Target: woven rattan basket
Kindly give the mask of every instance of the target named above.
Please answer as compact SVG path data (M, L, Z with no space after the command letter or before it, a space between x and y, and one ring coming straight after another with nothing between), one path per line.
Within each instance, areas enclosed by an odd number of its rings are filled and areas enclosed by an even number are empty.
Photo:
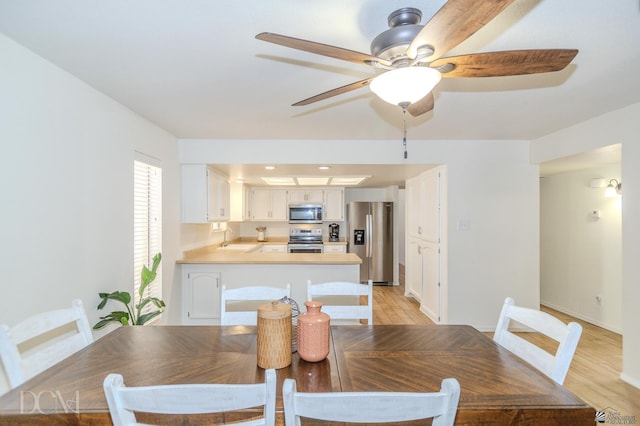
M267 369L272 368L279 369L290 365L292 356L292 307L288 304L275 301L268 303L262 304L258 307L257 320L257 363L259 367Z

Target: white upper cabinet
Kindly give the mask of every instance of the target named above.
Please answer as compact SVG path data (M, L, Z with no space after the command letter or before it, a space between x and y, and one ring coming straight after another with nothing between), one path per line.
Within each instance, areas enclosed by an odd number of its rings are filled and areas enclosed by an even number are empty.
M209 187L209 221L228 221L230 217L230 187L228 179L222 175L209 169L208 171Z
M323 190L323 206L324 204L323 217L323 221L344 221L344 212L345 208L344 197L344 188L332 188Z
M230 221L238 222L251 220L250 208L250 196L251 192L249 188L242 183L232 182L230 184L231 191L230 198Z
M287 191L288 193L288 203L323 203L323 190L319 189L291 189Z
M287 221L287 191L280 189L274 189L254 188L251 192L251 220L256 221Z
M425 173L414 178L407 180L406 187L407 206L411 206L407 211L407 228L409 235L415 237L428 241L438 243L440 239L440 205L439 180L440 178L438 173Z
M224 176L210 169L205 165L200 164L198 165L182 165L182 223L205 223L215 221L222 221L229 220L229 202L230 192L228 179Z

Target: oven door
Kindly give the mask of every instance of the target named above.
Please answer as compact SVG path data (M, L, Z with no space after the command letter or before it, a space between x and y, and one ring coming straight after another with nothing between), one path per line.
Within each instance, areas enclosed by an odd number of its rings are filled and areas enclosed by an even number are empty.
M288 253L323 253L323 244L312 244L288 243Z

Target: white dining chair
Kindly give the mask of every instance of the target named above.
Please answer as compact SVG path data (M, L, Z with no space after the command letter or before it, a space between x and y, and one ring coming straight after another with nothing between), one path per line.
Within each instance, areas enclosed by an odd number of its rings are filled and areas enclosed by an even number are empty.
M222 285L220 298L221 304L220 311L221 325L257 325L257 307L262 302L267 302L280 299L284 297L290 297L291 285L287 284L285 288L264 286L247 286L238 288L228 289L226 285ZM235 305L230 311L229 309L232 304Z
M571 363L581 335L582 329L581 325L575 322L566 324L548 313L538 310L516 306L513 298L507 297L503 305L493 338L494 341L534 366L559 384L563 384ZM509 331L509 325L512 320L555 340L558 344L556 352L552 354L536 345Z
M254 426L262 425L269 426L275 425L276 381L276 374L275 369L266 369L265 374L265 382L257 384L184 384L128 387L124 384L123 375L112 373L104 379L103 386L111 417L114 426L137 425L135 413L140 412L158 414L204 414L234 411L254 407L263 406L263 417L242 422L234 422L233 425Z
M74 299L70 308L47 311L30 317L11 327L0 325L0 358L11 387L13 388L83 348L94 341L81 299Z
M307 301L316 300L320 299L323 303L321 311L329 315L333 325L335 320L367 320L367 324L373 324L373 282L370 280L365 284L349 282L330 282L313 284L310 280L307 283ZM354 296L350 298L355 300L355 304L333 304L339 302L335 299L344 298L344 296ZM367 305L359 304L361 296L367 296Z
M460 393L460 387L457 379L449 378L441 381L441 388L439 392L420 393L408 392L327 392L323 393L309 392L297 392L295 379L284 379L283 392L285 426L301 426L300 417L326 421L361 423L392 423L433 418L432 426L446 426L454 424Z

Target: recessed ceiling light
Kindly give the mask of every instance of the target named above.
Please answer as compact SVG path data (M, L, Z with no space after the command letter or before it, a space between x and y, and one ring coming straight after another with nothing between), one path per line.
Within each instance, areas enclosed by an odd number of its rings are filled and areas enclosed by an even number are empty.
M330 166L319 166L318 169L321 170L329 170L330 168Z
M268 170L274 170L277 168L274 166L265 166L265 169Z
M261 177L261 178L266 184L271 185L289 185L293 186L296 185L295 180L291 177Z
M296 178L298 185L310 185L308 186L317 185L327 185L328 183L329 178L325 177L296 177Z
M357 185L366 179L370 177L371 176L338 176L340 177L335 177L331 180L330 185Z

